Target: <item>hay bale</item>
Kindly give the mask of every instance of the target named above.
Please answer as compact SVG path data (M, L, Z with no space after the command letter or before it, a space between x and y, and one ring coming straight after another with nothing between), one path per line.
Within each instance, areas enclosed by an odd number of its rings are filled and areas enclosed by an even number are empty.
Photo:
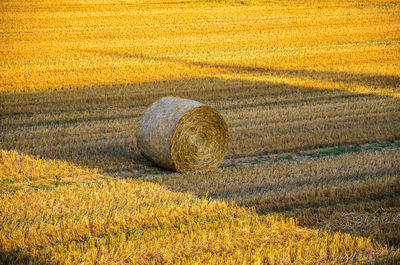
M171 97L165 97L153 103L143 115L137 130L137 145L143 156L164 168L180 172L201 171L213 168L218 167L223 160L228 150L228 128L226 123L218 112L214 108L205 105L196 101Z

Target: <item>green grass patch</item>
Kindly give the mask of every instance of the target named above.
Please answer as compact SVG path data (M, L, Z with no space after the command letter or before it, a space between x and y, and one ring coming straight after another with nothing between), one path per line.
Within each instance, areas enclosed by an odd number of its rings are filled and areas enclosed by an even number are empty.
M220 167L223 168L228 168L234 166L234 164L228 163L223 163L223 165L222 163Z
M331 156L337 156L348 153L352 153L361 151L361 147L357 146L353 146L349 147L338 147L330 149L318 151L308 154L312 157L316 157Z
M361 146L356 145L350 146L344 146L336 147L328 149L311 152L298 153L300 154L298 155L305 156L316 157L316 158L320 157L329 156L337 156L349 153L353 153L365 151L381 151L384 149L399 148L400 146L400 142L396 142L392 143L384 143L380 144L380 143Z
M67 185L75 183L76 182L66 181L53 181L51 182L33 183L27 184L27 186L37 190L42 189L48 190L54 188L61 186Z
M290 155L283 155L285 156L280 156L274 159L274 162L280 161L284 160L283 161L287 160L288 161L293 160L293 157Z

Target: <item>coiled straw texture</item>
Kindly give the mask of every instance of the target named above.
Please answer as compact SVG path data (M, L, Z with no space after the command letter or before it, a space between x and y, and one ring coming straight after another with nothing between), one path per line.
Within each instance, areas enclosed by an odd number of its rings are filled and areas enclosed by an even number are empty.
M227 124L217 110L196 101L171 97L165 97L153 103L144 114L139 124L136 135L137 139L137 145L143 156L160 166L166 169L180 172L203 171L218 167L224 159L228 150L228 145L229 137Z

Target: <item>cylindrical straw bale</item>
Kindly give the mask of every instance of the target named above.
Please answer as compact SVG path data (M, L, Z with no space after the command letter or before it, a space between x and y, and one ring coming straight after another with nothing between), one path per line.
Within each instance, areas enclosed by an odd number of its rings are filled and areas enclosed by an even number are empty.
M229 137L227 124L217 110L196 101L172 97L165 97L153 103L143 115L139 124L136 135L138 147L143 156L152 161L163 168L180 172L201 171L218 167L223 160L227 152Z

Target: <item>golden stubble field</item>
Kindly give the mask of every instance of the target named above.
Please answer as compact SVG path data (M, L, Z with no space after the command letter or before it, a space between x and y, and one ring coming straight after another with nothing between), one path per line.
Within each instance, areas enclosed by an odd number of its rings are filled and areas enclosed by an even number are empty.
M396 1L170 1L122 1L104 0L82 1L15 1L0 1L0 263L9 264L180 264L298 264L399 263L400 257L400 3ZM136 148L135 132L139 119L149 104L163 96L175 96L194 99L215 107L222 113L230 128L230 147L228 157L220 168L210 172L180 174L164 171L144 159Z

